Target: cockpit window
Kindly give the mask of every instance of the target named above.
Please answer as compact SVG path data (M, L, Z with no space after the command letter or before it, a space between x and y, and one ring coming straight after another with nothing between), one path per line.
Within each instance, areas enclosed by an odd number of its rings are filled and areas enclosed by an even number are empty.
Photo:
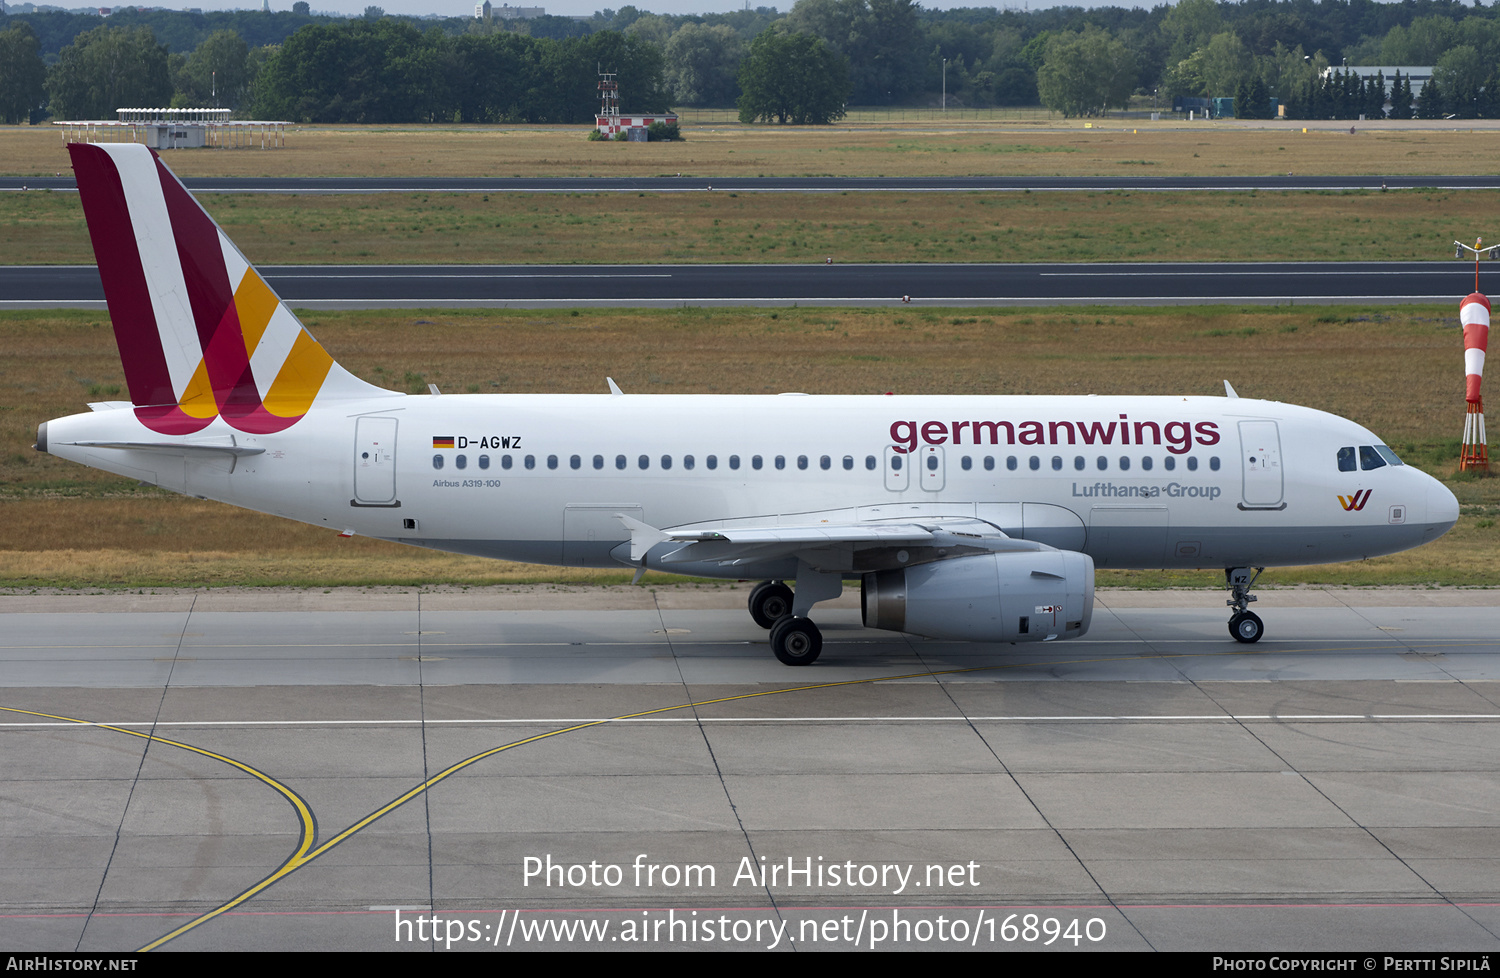
M1370 470L1383 467L1387 464L1386 460L1379 454L1373 446L1360 446L1359 451L1360 463L1362 470Z
M1391 449L1384 445L1376 445L1374 448L1376 452L1390 464L1394 466L1399 466L1404 464L1399 458Z
M1338 470L1342 472L1351 472L1356 470L1356 461L1355 450L1353 446L1347 446L1339 448L1337 455Z

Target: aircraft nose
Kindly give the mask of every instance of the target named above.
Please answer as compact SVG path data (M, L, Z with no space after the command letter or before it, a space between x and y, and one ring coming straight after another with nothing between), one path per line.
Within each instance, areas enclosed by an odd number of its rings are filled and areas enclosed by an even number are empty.
M1441 528L1440 532L1445 532L1455 524L1459 515L1459 503L1454 493L1436 479L1429 477L1427 497L1427 522Z

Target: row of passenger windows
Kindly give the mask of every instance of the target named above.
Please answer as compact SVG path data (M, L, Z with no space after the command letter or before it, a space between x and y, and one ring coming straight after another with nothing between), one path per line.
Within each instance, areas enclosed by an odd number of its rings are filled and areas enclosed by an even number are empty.
M1032 455L1024 462L1016 456L1004 457L1003 464L1008 471L1016 471L1024 464L1032 471L1042 470L1044 463L1043 457ZM1134 460L1128 456L1121 456L1113 463L1120 471L1128 471L1137 463L1142 471L1152 471L1156 463L1150 455ZM998 462L996 456L985 456L980 459L966 455L960 458L960 467L967 472L979 463L986 472L994 470ZM1085 456L1073 456L1071 464L1074 471L1083 471L1090 466ZM1169 454L1160 462L1164 471L1176 471L1178 458ZM671 470L674 465L674 456L662 454L656 462L662 470ZM826 471L834 467L834 459L824 454L815 461L818 468ZM694 455L684 455L680 459L682 469L693 470L699 463ZM636 468L647 471L652 465L652 457L642 454L635 459ZM1111 458L1101 455L1095 458L1094 467L1099 471L1109 471ZM794 463L798 470L808 470L813 463L809 456L798 455ZM625 470L631 466L626 455L616 455L613 460L614 469ZM902 470L906 456L892 454L889 465L893 471ZM1064 471L1066 464L1063 456L1051 456L1050 466L1053 471ZM469 460L465 454L452 456L455 469L466 470ZM520 461L524 469L536 469L538 457L526 454ZM719 456L709 455L703 459L704 467L712 471L719 467ZM857 466L854 456L845 455L839 463L844 470L851 471ZM573 455L568 458L568 467L577 471L583 467L583 456ZM501 455L499 459L500 469L509 470L515 464L512 455ZM766 464L763 456L755 455L749 459L750 469L759 470ZM779 455L772 459L773 468L784 471L788 463L787 457ZM875 455L866 455L863 461L864 469L874 471L878 465ZM546 468L556 470L560 465L559 455L548 455L545 460ZM595 470L606 468L606 456L593 455L591 463ZM1187 471L1198 471L1200 459L1190 456L1184 460ZM487 470L491 467L491 456L480 455L477 459L478 469ZM936 455L928 455L925 462L929 470L936 471L941 463ZM443 469L446 463L444 454L435 454L432 459L433 469ZM741 469L741 456L732 455L727 458L728 469ZM1222 465L1218 456L1208 458L1208 468L1217 472Z
M616 455L613 460L614 469L622 470L629 468L630 462L626 455ZM699 464L695 456L687 455L681 458L681 467L691 471ZM703 460L704 467L714 471L719 465L718 455L708 455ZM639 469L648 470L653 460L647 455L639 455L635 462ZM453 458L454 467L461 470L468 467L467 455L459 454ZM568 461L569 468L577 470L583 468L583 457L573 454ZM658 462L660 468L670 470L674 464L674 456L662 455ZM600 471L606 467L605 456L595 454L592 458L592 467ZM523 469L536 469L537 456L527 455L522 458ZM824 455L819 458L817 464L822 470L830 470L833 466L832 457ZM504 455L499 458L500 469L510 470L514 464L513 456ZM765 460L761 455L750 457L750 468L758 470L764 468ZM558 469L561 461L557 455L549 455L544 462L548 469ZM736 470L741 468L741 456L732 455L727 458L728 469ZM804 455L795 459L796 468L805 470L810 467L810 458ZM491 460L488 455L480 455L477 460L478 467L484 471L490 468ZM841 463L844 470L855 469L855 459L851 456L844 456ZM786 456L774 456L773 464L776 469L785 469L787 465ZM442 469L445 464L445 455L433 455L433 469ZM878 465L874 455L864 458L865 469L874 470Z

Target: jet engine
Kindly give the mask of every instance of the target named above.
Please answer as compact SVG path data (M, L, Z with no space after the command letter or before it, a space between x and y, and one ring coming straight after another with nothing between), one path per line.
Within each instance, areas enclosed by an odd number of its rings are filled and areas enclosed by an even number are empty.
M862 616L866 627L908 632L934 638L984 642L1023 642L1080 637L1090 628L1094 590L1094 563L1088 555L1072 551L979 554L863 575Z

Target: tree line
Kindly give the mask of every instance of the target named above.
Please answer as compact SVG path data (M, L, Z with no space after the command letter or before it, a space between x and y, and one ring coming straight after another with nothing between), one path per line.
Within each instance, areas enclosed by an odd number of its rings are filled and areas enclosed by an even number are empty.
M670 106L738 106L744 118L793 123L836 120L848 106L933 104L945 90L949 106L1043 105L1067 115L1090 115L1146 97L1168 106L1173 96L1234 96L1242 113L1259 114L1275 99L1295 118L1332 118L1386 111L1494 115L1500 87L1500 6L1447 0L1243 0L1186 0L1153 8L923 9L913 0L798 0L786 14L769 7L700 16L659 15L628 6L583 21L556 17L485 23L469 18L427 19L388 17L376 6L354 20L315 15L299 0L289 12L192 13L128 8L107 19L58 13L0 16L0 114L7 122L46 118L108 118L119 105L223 106L246 116L308 122L586 122L595 111L597 66L618 71L627 112L658 112ZM1420 99L1403 98L1385 78L1380 108L1371 83L1340 70L1343 64L1435 65L1434 79Z

